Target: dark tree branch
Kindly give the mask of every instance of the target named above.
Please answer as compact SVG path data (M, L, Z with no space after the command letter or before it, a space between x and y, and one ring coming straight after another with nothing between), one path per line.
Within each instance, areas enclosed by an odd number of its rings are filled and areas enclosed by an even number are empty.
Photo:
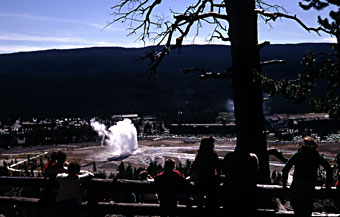
M204 79L216 78L221 79L221 78L228 79L232 79L232 74L230 73L218 73L210 72L206 72L202 74L199 77L199 78Z
M212 35L211 38L217 38L222 40L223 41L230 41L230 38L224 37L221 32L220 32L217 30L213 31L215 32L219 35L218 36Z
M143 33L140 38L140 39L144 41L145 37L149 36L150 32L150 27L152 24L157 26L161 25L157 22L153 22L150 20L151 14L155 7L160 4L163 0L154 0L149 6L145 6L150 2L150 0L140 1L141 0L134 1L128 0L124 0L119 4L115 5L112 9L117 10L112 14L117 17L119 17L114 20L108 23L104 28L118 21L125 22L129 20L132 22L135 21L136 22L141 22L139 23L141 24L136 27L130 29L133 30L128 34L130 35L135 34L138 30L142 28L143 29ZM134 9L130 10L130 4L134 5L133 6L137 4L137 5ZM127 12L122 12L125 6L126 7L128 8ZM141 20L137 20L139 19L135 17L143 17L143 19ZM130 24L132 27L132 23Z
M189 68L181 70L181 72L185 73L186 74L194 71L205 72L207 71L200 67L192 67L194 68Z
M221 8L226 8L226 5L224 4L213 4L214 7Z
M192 5L188 6L184 12L178 13L171 10L170 11L173 15L174 21L168 21L167 18L151 14L155 11L156 6L162 3L162 0L120 0L113 8L114 10L113 15L117 18L105 26L108 26L116 22L130 22L129 35L141 33L138 39L142 40L145 44L145 39L149 39L158 45L164 44L164 48L159 52L155 52L149 53L147 59L151 60L148 71L152 74L156 74L156 70L163 59L173 49L180 49L184 40L192 29L196 28L194 40L198 34L202 26L201 22L203 21L216 26L212 35L216 33L215 37L227 42L228 38L223 36L218 30L228 31L226 27L222 25L221 21L228 21L228 16L224 13L220 13L222 9L226 7L224 0L220 0L218 3L212 0L198 0ZM152 31L157 27L158 31Z
M219 73L209 72L204 69L200 67L192 67L194 68L189 68L182 70L181 71L181 72L186 73L188 73L196 71L203 73L198 77L202 79L217 78L225 78L229 79L232 78L232 74L227 72L230 72L228 71L225 73Z
M258 8L266 10L274 9L277 12L283 11L284 13L288 13L284 7L276 4L272 5L273 4L269 4L261 0L256 0L257 6Z
M263 9L255 9L255 12L262 15L266 17L268 17L268 19L267 21L271 20L275 21L278 18L285 18L294 20L301 26L306 30L309 32L312 31L316 32L319 36L320 35L319 31L322 31L326 33L331 34L331 32L321 27L315 28L311 27L307 27L300 19L295 16L297 15L291 16L293 15L288 15L280 12L276 12L274 13L266 11Z
M184 15L184 14L174 16L174 17L176 20L185 21L190 21L190 22L199 20L211 17L214 18L222 19L228 21L228 16L223 14L212 12L208 12L203 14L198 15L194 15L192 14L188 15Z
M203 20L207 18L222 19L227 21L229 16L213 12L209 12L201 14L200 15L200 11L203 11L205 7L206 1L204 1L197 9L195 13L191 13L187 16L186 13L174 16L175 21L164 35L160 42L164 41L167 37L166 43L162 51L158 53L150 64L149 72L152 74L156 74L156 70L161 62L165 55L168 55L170 51L177 48L181 48L183 40L188 34L194 22L198 22L199 27L198 25L197 32L200 26L200 20ZM183 26L186 25L185 30L181 30L181 35L176 38L176 43L173 45L171 45L171 40L172 42L174 32L181 26ZM196 36L199 34L196 32ZM214 22L217 23L219 22Z
M272 60L268 61L264 61L260 63L261 65L262 66L267 65L280 64L284 64L288 61L284 60Z

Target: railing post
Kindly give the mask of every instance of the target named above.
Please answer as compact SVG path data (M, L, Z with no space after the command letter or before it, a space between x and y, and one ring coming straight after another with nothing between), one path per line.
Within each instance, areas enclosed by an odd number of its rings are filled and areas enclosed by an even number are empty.
M84 205L83 207L88 215L86 216L93 217L101 217L105 216L105 214L101 212L102 211L98 209L98 205L100 193L96 187L96 185L93 180L89 180L83 183L82 182L82 187L87 190L87 204L84 208Z

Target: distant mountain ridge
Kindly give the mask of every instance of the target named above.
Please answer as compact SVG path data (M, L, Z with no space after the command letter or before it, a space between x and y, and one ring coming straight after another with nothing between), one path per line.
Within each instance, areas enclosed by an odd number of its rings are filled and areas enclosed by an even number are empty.
M67 116L83 116L106 115L121 113L155 114L178 119L178 110L184 113L183 118L189 121L210 121L218 111L226 111L226 102L232 95L230 86L231 82L227 80L200 80L197 73L182 74L179 70L197 66L213 72L224 72L231 64L230 47L221 45L185 45L179 53L175 51L165 58L158 70L158 78L149 77L147 71L148 62L140 59L152 48L157 50L162 47L128 48L111 47L99 48L87 48L64 50L53 50L7 54L0 55L0 90L2 94L2 102L0 108L0 120L8 117ZM294 78L298 70L302 70L300 63L302 56L310 50L316 53L330 51L329 44L325 43L306 44L269 45L261 50L261 60L280 59L285 59L289 62L284 65L269 66L264 69L278 79L283 77ZM282 104L284 108L289 109L286 104ZM308 109L300 106L299 110Z

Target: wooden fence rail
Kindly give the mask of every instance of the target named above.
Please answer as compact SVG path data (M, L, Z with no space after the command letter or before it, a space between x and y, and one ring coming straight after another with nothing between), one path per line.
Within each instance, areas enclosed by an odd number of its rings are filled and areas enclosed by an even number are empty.
M109 179L100 179L94 178L84 183L83 184L83 189L88 190L92 190L96 192L126 192L157 193L154 183L149 181L130 180L122 179L115 180ZM58 187L58 183L56 181L41 177L24 177L4 176L0 176L0 186L11 187L34 187L38 188L51 187ZM285 189L279 185L268 185L258 184L257 188L255 193L260 196L273 197L273 198L278 197L280 198L288 196L289 187ZM316 186L315 189L315 198L321 198L336 199L340 197L340 190L338 190L334 187L328 189L324 187ZM194 186L190 185L181 192L182 193L191 193L200 194ZM223 187L221 183L221 191ZM165 191L168 189L164 189Z
M124 203L108 202L102 201L94 196L101 193L114 192L152 193L157 193L157 189L153 182L145 181L128 180L120 179L122 180L99 179L94 178L83 183L82 188L87 191L89 200L83 203L82 209L85 213L88 210L95 210L99 217L106 213L137 215L160 215L161 211L158 204L136 203ZM8 187L39 188L49 188L51 187L58 188L58 182L41 177L22 177L0 176L0 188ZM38 208L47 207L37 198L12 197L0 196L0 207L23 207ZM276 185L257 185L256 191L251 193L253 193L262 198L287 198L289 193L289 189L283 189L282 186ZM328 189L320 187L315 187L315 198L326 199L335 199L340 200L340 191L333 187L333 188ZM177 215L186 216L198 215L202 212L201 208L194 205L190 206L179 205L177 209L172 211ZM275 212L275 210L258 210L258 214L261 216L292 216L293 212ZM201 194L194 186L189 185L180 193L197 194ZM222 185L220 187L220 193L225 192ZM320 216L333 216L333 214L324 214ZM338 214L334 216L340 216Z

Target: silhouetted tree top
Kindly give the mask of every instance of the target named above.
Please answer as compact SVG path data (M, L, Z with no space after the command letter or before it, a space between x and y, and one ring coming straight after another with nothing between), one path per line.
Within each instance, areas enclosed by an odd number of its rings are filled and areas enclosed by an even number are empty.
M200 0L185 4L180 12L169 9L170 16L165 15L163 10L159 10L159 6L165 6L164 1L160 0L120 0L112 8L115 19L109 23L121 22L129 24L129 35L137 35L138 39L144 41L149 40L157 45L163 45L162 50L153 49L142 58L150 60L149 67L150 75L157 75L156 70L165 57L169 55L172 50L181 49L184 39L192 34L197 37L204 26L208 25L213 29L209 36L211 41L216 38L231 44L232 66L224 72L209 72L199 66L185 70L185 72L198 71L202 73L201 78L232 78L232 83L237 140L236 146L244 148L248 152L255 153L259 158L259 183L269 183L269 163L264 125L263 104L263 83L261 78L267 77L261 70L261 65L280 64L286 62L282 60L272 60L261 62L259 50L270 42L258 43L258 33L257 28L258 16L267 22L274 21L278 18L284 18L293 20L305 30L318 33L321 31L329 33L324 27L308 27L295 15L289 15L280 5L272 5L260 0L247 1L231 0L226 1ZM177 1L167 2L167 7L172 7ZM275 82L270 82L271 86L275 87Z
M340 43L340 1L336 0L327 0L323 1L319 0L303 0L303 2L299 2L300 7L306 10L314 9L318 10L322 10L328 7L332 6L334 9L329 12L329 18L323 18L320 16L317 17L318 22L322 28L326 29L329 34L336 39L336 43L332 44L332 48L334 52L326 54L314 54L311 52L303 58L302 64L306 67L305 71L299 74L302 81L302 85L307 83L312 84L306 87L307 91L315 87L317 82L323 79L327 79L327 93L312 100L311 103L316 110L317 111L327 111L333 118L340 118Z
M206 24L210 25L212 30L208 37L208 41L212 42L215 38L226 42L230 41L229 31L230 19L229 14L233 9L228 2L222 0L218 1L208 0L199 0L187 3L180 12L172 10L171 7L179 3L175 1L167 2L160 0L121 0L112 7L114 19L106 25L108 26L117 22L128 23L128 36L136 35L138 39L144 42L149 41L157 45L165 45L161 51L151 50L143 59L150 59L149 70L152 75L156 75L156 69L162 61L165 56L169 55L171 50L180 49L185 38L192 34L194 35L193 42L199 34L201 29ZM264 1L254 0L255 4L254 13L258 14L266 22L274 21L278 18L283 18L295 20L301 27L308 31L312 31L318 33L322 31L327 33L331 33L328 29L321 27L310 27L306 25L295 15L290 15L282 6L269 4ZM210 77L214 78L225 77L230 78L227 73L219 73L207 72L203 69L199 67L194 67L185 71L197 71L203 72L202 78ZM165 5L169 7L169 14L158 8L165 7ZM263 64L274 64L283 62L274 60ZM263 45L268 44L266 41Z

